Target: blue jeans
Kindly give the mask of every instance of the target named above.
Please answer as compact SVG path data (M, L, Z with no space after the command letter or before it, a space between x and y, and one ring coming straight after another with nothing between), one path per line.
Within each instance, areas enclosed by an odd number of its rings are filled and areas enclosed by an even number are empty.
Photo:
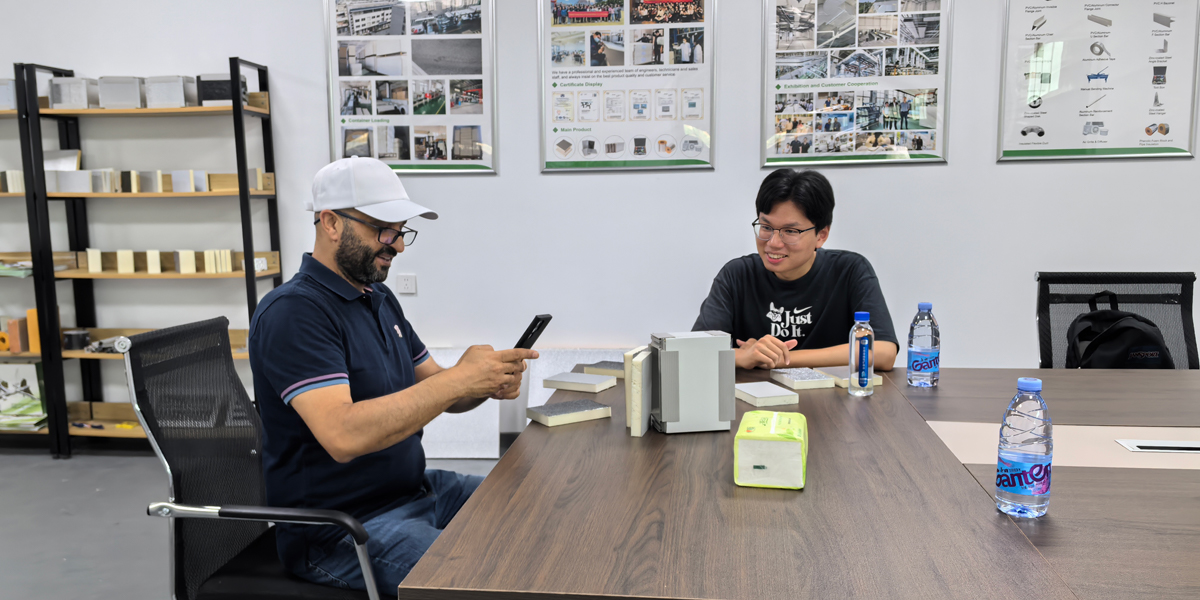
M382 598L395 597L397 587L483 480L483 477L466 475L448 471L430 469L425 471L425 486L429 493L362 523L370 536L367 545L377 586ZM330 547L309 547L307 555L307 571L297 575L312 582L347 589L365 590L365 585L352 537L348 534Z

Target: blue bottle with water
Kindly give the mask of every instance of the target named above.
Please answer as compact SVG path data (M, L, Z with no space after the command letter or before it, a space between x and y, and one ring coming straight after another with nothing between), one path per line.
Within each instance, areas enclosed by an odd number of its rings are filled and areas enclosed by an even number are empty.
M855 322L850 332L849 339L850 350L849 365L849 378L848 393L853 396L868 396L873 394L873 352L874 332L869 323L870 316L869 312L860 311L853 314Z
M1053 451L1052 425L1047 406L1041 395L1042 380L1034 378L1019 378L1018 391L1007 407L1000 429L995 499L999 510L1013 517L1026 518L1040 517L1047 512L1051 488L1051 467Z
M908 340L907 382L910 387L937 387L940 368L940 332L938 324L932 313L932 303L922 301L918 306L918 312L911 323Z

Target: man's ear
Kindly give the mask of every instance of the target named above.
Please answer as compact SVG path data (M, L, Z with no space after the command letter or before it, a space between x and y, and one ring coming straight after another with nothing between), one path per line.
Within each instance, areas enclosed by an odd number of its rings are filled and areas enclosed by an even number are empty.
M816 247L821 248L827 240L830 232L830 226L826 226L826 227L817 232L817 242Z
M320 212L318 227L322 229L328 238L335 243L339 241L341 232L340 223L341 221L336 214L328 210Z

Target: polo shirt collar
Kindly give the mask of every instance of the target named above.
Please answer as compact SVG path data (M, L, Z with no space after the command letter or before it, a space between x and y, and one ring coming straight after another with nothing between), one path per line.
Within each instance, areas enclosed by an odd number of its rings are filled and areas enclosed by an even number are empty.
M363 292L359 292L356 288L339 275L314 258L311 253L304 253L299 273L309 276L327 288L347 301L354 300L363 296Z

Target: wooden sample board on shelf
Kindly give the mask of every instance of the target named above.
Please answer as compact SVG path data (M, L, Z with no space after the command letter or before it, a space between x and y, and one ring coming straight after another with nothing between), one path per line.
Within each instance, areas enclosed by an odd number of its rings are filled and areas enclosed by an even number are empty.
M193 107L168 108L110 109L41 109L39 115L49 117L87 117L91 116L112 117L145 117L180 116L232 115L233 106L195 106ZM270 111L250 106L243 106L244 113L253 116L269 116Z
M237 191L210 191L208 192L192 192L184 193L166 192L162 193L154 192L143 192L135 193L113 192L72 193L60 192L48 193L47 197L52 199L83 198L183 198L210 197L237 197ZM276 194L271 190L262 190L252 189L249 194L256 197L260 196L267 197ZM25 194L17 194L22 196Z
M243 269L244 252L232 252L233 271L220 273L205 273L203 252L196 252L196 273L176 273L175 257L173 251L160 251L161 273L151 273L147 271L146 252L134 252L134 273L117 273L117 252L101 252L102 268L101 272L91 272L87 269L89 264L86 252L78 252L76 260L77 268L56 272L58 279L236 279L245 277ZM279 253L275 252L256 252L254 257L267 259L267 270L256 273L256 277L262 278L275 276L280 273Z
M78 268L77 252L55 252L51 255L56 266L65 266L69 269L73 269ZM0 252L0 262L7 263L23 262L32 260L32 254L28 252Z
M233 359L249 359L247 348L248 330L242 329L231 329L229 333ZM127 337L146 332L153 331L153 329L117 329L87 328L92 342L108 338L122 336ZM83 350L62 350L62 359L115 360L124 360L124 355L119 353L94 353ZM40 354L26 352L22 353L0 352L0 359L40 359Z
M69 435L79 437L146 438L145 431L138 421L132 404L125 402L67 402ZM73 423L83 423L103 428L87 427L76 427ZM132 424L132 427L117 427L123 424Z

